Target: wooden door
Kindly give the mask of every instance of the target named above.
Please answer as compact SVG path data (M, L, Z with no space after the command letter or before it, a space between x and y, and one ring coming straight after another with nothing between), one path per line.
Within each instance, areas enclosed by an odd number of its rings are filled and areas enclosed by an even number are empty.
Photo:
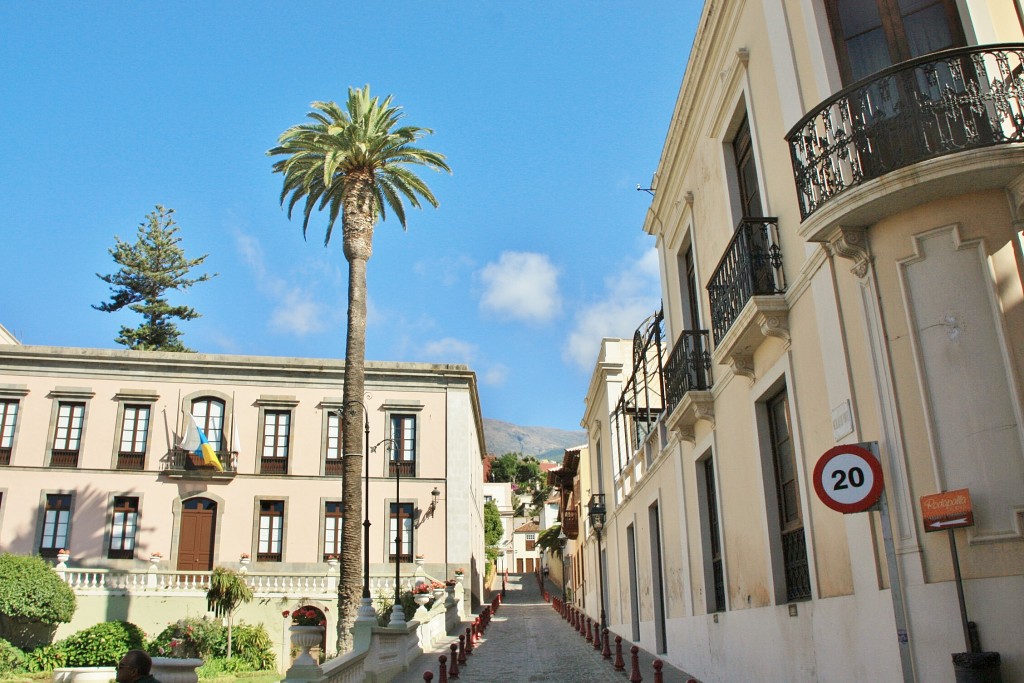
M526 573L533 573L535 570L535 558L526 558Z
M524 562L523 558L517 558L517 573L523 573L524 569Z
M182 571L208 571L212 569L216 518L216 502L203 498L194 498L183 503L179 537L177 570Z

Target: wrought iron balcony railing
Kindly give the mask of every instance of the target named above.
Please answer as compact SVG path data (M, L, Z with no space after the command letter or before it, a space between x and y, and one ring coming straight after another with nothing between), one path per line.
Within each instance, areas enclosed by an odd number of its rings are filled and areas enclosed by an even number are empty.
M786 287L783 270L777 223L777 218L744 218L708 283L714 339L716 345L720 343L736 320L744 306L753 296L762 295L783 294Z
M1005 44L961 48L934 53L890 67L847 87L811 111L787 135L802 218L806 218L842 192L897 169L958 152L1002 144L1024 142L1024 44Z
M403 477L411 477L415 476L415 460L404 460L396 462L392 460L393 461L389 461L389 477L395 477L396 475Z
M171 474L178 473L184 473L190 476L217 475L221 476L226 475L232 476L236 473L235 464L235 453L228 451L217 451L217 456L223 468L223 472L218 472L213 465L206 464L201 457L192 452L185 451L181 449L173 449L165 462L164 470Z
M664 367L666 391L666 413L670 413L679 403L687 392L697 390L708 390L711 386L710 368L711 364L710 346L706 329L694 331L683 331L669 355Z

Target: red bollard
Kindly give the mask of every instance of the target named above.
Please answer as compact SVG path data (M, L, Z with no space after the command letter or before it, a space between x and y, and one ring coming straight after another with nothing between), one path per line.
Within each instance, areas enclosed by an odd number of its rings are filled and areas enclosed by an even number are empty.
M433 673L429 671L425 671L423 675L423 680L426 681L432 681L433 677Z
M615 658L613 666L614 670L619 671L624 671L625 668L622 651L622 637L617 635L615 638L616 649Z
M609 632L608 628L603 628L603 642L602 657L606 660L611 659L611 654L609 640Z
M472 631L471 627L466 627L465 643L465 647L467 656L471 656L474 648Z
M467 661L467 657L465 651L465 635L459 635L458 652L458 662L460 666L465 666Z
M586 630L585 634L587 642L592 642L593 640L592 627L593 623L591 618L588 615L586 622Z
M439 658L440 667L439 668L439 683L448 683L447 659L447 655L440 655Z
M594 621L593 630L593 646L595 651L600 651L601 647L600 634L600 624Z
M450 660L449 679L459 679L459 670L457 660L457 655L458 645L453 642L450 646L451 656Z
M663 663L660 659L656 659L653 661L654 675L654 683L663 683L663 672L662 674Z
M631 671L629 679L630 683L642 683L642 677L639 670L639 659L638 654L639 650L638 646L635 645L630 648L631 656Z

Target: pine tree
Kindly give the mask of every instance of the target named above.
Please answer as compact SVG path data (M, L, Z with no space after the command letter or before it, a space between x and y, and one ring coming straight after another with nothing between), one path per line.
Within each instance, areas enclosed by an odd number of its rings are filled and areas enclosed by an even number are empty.
M190 271L204 262L208 254L191 260L186 258L177 235L179 228L173 219L174 210L157 205L154 211L147 215L147 221L138 226L136 243L130 244L115 236L115 246L108 251L120 268L114 275L96 275L111 286L111 300L92 307L103 312L115 312L127 307L145 318L144 322L134 329L123 325L115 342L133 350L193 352L180 341L181 333L173 319L192 320L202 316L189 306L171 306L165 296L168 290L183 291L195 284L209 280L218 274L204 274L196 278L188 278Z

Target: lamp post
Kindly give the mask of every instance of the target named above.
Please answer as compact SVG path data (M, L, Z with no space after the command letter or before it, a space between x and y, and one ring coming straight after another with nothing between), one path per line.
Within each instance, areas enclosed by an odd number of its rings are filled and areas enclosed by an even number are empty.
M363 587L361 601L357 614L356 621L372 621L376 624L376 613L373 607L370 592L369 550L370 537L369 502L369 439L370 427L368 417L368 412L364 403L358 400L351 400L343 403L341 410L336 413L339 419L339 429L342 416L342 412L348 407L358 406L362 408L364 417L364 489L363 552ZM340 599L341 574L344 570L344 565L339 566L339 597Z
M596 533L598 546L597 553L597 562L599 571L600 611L600 624L602 634L607 626L606 620L601 540L603 527L605 522L606 512L604 494L593 494L588 504L588 516Z

